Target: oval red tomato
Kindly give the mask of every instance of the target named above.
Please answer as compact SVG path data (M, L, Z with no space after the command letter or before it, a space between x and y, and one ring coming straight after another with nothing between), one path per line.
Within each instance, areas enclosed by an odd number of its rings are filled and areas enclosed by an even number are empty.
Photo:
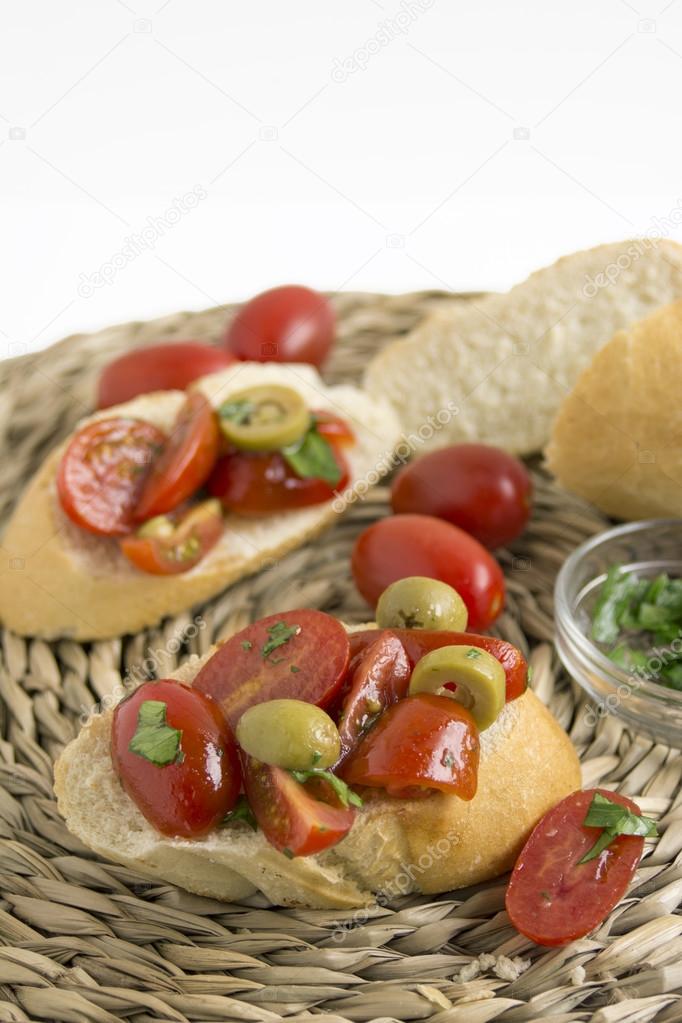
M225 343L227 350L241 359L264 362L304 362L320 366L328 354L335 337L335 315L330 302L325 296L304 286L288 285L274 288L257 295L240 308L227 330Z
M101 409L127 401L139 395L159 390L184 390L192 381L231 365L236 359L230 353L199 341L178 341L161 343L127 352L111 362L102 372L98 386L97 407Z
M255 622L233 636L218 649L200 671L193 683L194 688L211 696L219 703L228 722L234 729L242 713L253 704L275 699L290 698L306 701L322 707L328 706L345 679L349 658L349 642L347 633L339 621L319 611L304 609L272 615Z
M524 465L516 458L498 448L481 444L460 444L433 451L409 463L396 476L391 489L391 501L394 512L430 515L446 520L473 536L487 547L493 548L509 543L523 532L531 512L532 482Z
M221 538L224 528L223 518L219 502L210 499L192 508L175 524L171 523L172 530L168 535L150 536L132 534L121 539L120 546L125 557L140 570L154 575L171 575L186 572L196 566Z
M531 834L518 859L510 880L506 896L506 908L511 921L520 933L539 944L550 946L562 945L584 936L597 927L625 894L642 855L644 838L630 835L620 835L595 858L582 865L579 861L593 846L602 833L602 828L585 827L583 823L595 791L639 814L639 807L626 797L606 790L591 789L569 795L543 817Z
M162 834L192 838L208 832L235 805L241 786L241 770L236 745L218 706L206 695L171 679L145 683L115 708L112 729L112 762L123 786L148 821ZM140 708L149 701L166 708L161 713L162 721L156 727L180 731L177 755L172 761L160 764L131 749L131 742L136 735L140 738ZM162 749L163 736L151 733L139 746L155 757Z
M61 459L57 472L57 490L62 507L71 520L84 529L100 535L113 536L123 535L132 528L133 515L152 463L162 449L166 439L164 434L150 423L134 419L117 417L100 419L78 430L69 443Z
M446 582L457 590L467 606L470 626L474 629L486 629L496 620L504 605L505 595L504 578L500 567L488 551L469 535L451 524L430 516L416 515L397 515L379 520L360 534L354 546L352 556L352 572L358 590L370 604L375 605L380 595L391 582L410 576L425 576Z

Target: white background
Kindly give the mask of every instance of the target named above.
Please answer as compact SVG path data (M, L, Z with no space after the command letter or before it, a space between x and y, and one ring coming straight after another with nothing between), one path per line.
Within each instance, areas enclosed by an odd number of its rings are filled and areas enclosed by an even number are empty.
M667 234L682 236L668 221L682 205L682 0L451 1L443 0L252 0L236 4L220 0L3 0L0 40L0 133L1 255L0 356L22 354L78 330L238 299L277 283L295 280L323 288L398 291L427 288L504 288L565 251L648 232L660 220ZM188 212L178 214L178 199L196 190L204 196ZM148 249L132 242L146 232Z

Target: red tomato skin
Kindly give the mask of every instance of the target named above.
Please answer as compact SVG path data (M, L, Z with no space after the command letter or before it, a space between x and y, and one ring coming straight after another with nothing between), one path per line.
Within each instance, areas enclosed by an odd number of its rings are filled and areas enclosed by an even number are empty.
M139 395L159 390L184 390L194 380L225 368L236 361L234 356L223 350L199 341L178 341L161 343L127 352L107 365L100 376L97 397L97 408L103 409L129 400Z
M433 694L422 693L401 700L386 710L375 725L360 741L340 772L347 783L354 786L382 787L397 793L419 786L455 795L464 800L471 800L476 794L480 748L477 728L469 711L454 700Z
M154 457L162 447L166 439L164 434L150 423L128 418L117 417L101 419L87 425L76 432L62 455L57 472L56 485L61 506L70 519L82 528L98 535L109 536L122 536L132 528L134 511Z
M163 450L154 463L145 483L135 511L135 518L139 523L157 515L168 513L188 499L205 483L215 464L218 455L220 435L216 415L205 397L197 391L188 395L180 411L170 436Z
M211 495L220 499L226 511L246 516L260 516L324 503L332 499L347 486L350 476L346 460L332 441L332 450L342 474L338 483L333 487L323 480L299 477L289 466L279 452L259 453L233 450L219 459L207 483L207 489Z
M341 743L341 756L336 768L346 760L377 716L407 694L411 673L411 667L404 646L393 631L382 631L363 650L354 667L348 692L344 700L338 726Z
M171 540L139 536L135 534L121 538L120 547L125 557L138 569L149 574L165 576L184 573L195 567L217 543L223 535L224 525L222 514L218 513L206 517L189 528L183 528L182 521L178 527L177 535ZM190 540L195 540L199 546L191 557L178 558L173 556L173 550Z
M270 844L280 851L295 856L306 856L320 852L340 841L352 827L355 817L354 809L332 805L314 796L287 771L280 768L264 764L250 757L243 756L245 790L249 804L262 831Z
M518 537L525 528L532 508L532 481L522 462L498 448L481 444L462 444L443 448L426 454L409 463L398 473L391 487L391 504L395 514L414 513L434 516L449 522L473 536L486 547L493 548L505 545Z
M361 532L354 545L351 563L352 573L359 592L374 607L382 592L394 581L410 576L425 576L446 582L457 590L467 606L470 627L476 630L488 628L496 619L504 606L505 594L504 578L499 564L474 538L451 524L430 516L409 514L385 517Z
M514 867L506 893L506 909L511 921L519 932L537 944L549 946L564 945L591 932L602 922L625 894L642 855L645 839L635 836L620 836L595 859L581 866L578 862L600 837L602 829L583 827L583 822L595 791L639 814L637 805L622 795L603 789L591 789L569 795L543 817L530 835Z
M468 645L484 649L498 660L505 670L506 684L506 701L509 702L524 694L528 685L528 664L519 650L509 642L493 637L480 635L473 633L458 633L441 630L395 629L390 631L399 638L407 654L412 670L421 657L435 649L450 645ZM377 639L378 631L367 629L350 634L351 666L352 670L365 649Z
M355 435L351 427L344 419L324 410L312 410L311 415L315 418L317 432L333 443L337 443L341 445L350 444L356 440Z
M207 833L234 807L241 787L241 769L236 744L217 704L205 695L174 680L161 680L144 683L129 697L121 702L114 711L111 749L113 766L125 790L148 821L164 835L194 839ZM184 755L182 762L158 766L129 750L129 744L136 731L140 704L146 700L158 700L166 703L166 721L172 727L182 729L181 748Z
M254 297L240 308L227 330L225 338L225 348L240 359L263 362L302 362L320 366L327 357L335 339L335 313L326 296L304 286L296 285L285 285L268 290Z
M235 728L241 714L253 704L281 698L294 698L326 707L331 703L346 677L349 658L349 639L344 627L335 619L317 610L302 609L269 616L250 625L222 644L200 671L194 681L194 688L211 696L220 706L231 727ZM280 622L291 628L299 627L300 631L266 657L261 653L270 636L267 629ZM292 665L299 670L291 672Z

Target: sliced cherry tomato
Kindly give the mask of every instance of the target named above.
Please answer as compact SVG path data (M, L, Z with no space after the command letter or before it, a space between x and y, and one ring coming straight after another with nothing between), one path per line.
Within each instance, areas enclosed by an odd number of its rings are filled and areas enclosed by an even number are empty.
M355 435L351 427L344 419L324 410L313 410L311 414L315 418L317 432L331 441L334 441L339 444L349 444L355 442Z
M194 380L229 366L235 361L235 357L225 351L199 341L177 341L157 344L127 352L111 362L103 371L99 379L97 406L101 409L127 401L141 394L159 390L183 390Z
M140 570L154 575L172 575L188 571L201 561L222 536L224 527L220 504L214 500L208 500L189 510L177 521L165 516L147 523L135 534L122 538L119 544L125 557Z
M602 834L602 828L585 827L583 823L594 794L598 792L639 815L639 807L624 796L603 789L592 789L570 794L543 817L532 832L515 865L506 894L506 908L513 925L524 935L540 945L555 946L566 944L589 933L601 923L625 894L642 855L644 838L620 835L595 858L583 864L579 862Z
M204 694L173 680L161 680L142 684L131 696L120 703L114 711L111 748L113 765L125 789L147 820L162 834L192 838L208 832L235 805L241 786L241 769L236 745L217 704ZM177 759L160 765L129 748L138 730L140 709L145 700L165 703L165 725L181 732Z
M304 856L317 853L337 843L347 834L354 822L355 810L338 805L328 783L317 783L314 795L296 780L291 773L280 768L267 765L248 757L244 757L244 784L248 802L265 837L274 847L290 856ZM324 800L317 797L321 794L328 797Z
M189 394L180 411L170 437L147 478L135 511L136 521L143 521L154 516L167 513L192 496L206 481L216 461L219 445L219 429L216 415L204 396L197 392Z
M371 731L362 739L342 768L340 773L348 784L356 786L382 787L398 794L417 786L456 795L463 800L473 799L477 788L479 753L478 731L470 712L460 704L446 697L430 694L420 694L401 700L385 711Z
M71 440L62 457L57 472L57 489L61 505L70 519L83 528L93 533L110 536L123 535L131 529L133 514L153 460L162 448L166 438L163 433L150 423L128 418L104 418L91 423L79 430Z
M207 693L219 703L228 722L234 727L242 713L251 705L273 699L292 698L312 703L324 708L329 705L345 679L349 658L349 639L344 627L335 619L319 611L304 609L272 615L256 622L233 636L218 649L200 671L193 683L194 688Z
M532 482L524 464L511 455L497 448L481 444L461 444L436 450L412 461L398 473L391 487L391 501L394 512L430 515L446 520L473 536L486 547L493 548L509 543L523 532L531 512Z
M439 630L397 629L390 631L399 638L407 653L412 669L424 654L448 645L464 645L482 648L496 658L504 667L506 679L506 698L508 702L520 696L526 691L528 683L528 664L519 650L510 643L495 637L485 636L472 633L456 633ZM365 650L377 639L378 631L367 629L350 634L351 660L351 671Z
M208 482L207 487L212 496L219 498L226 510L246 516L259 516L323 503L330 500L347 486L350 476L345 459L338 449L331 443L335 459L342 475L338 483L333 487L323 480L315 478L302 478L297 475L279 452L259 453L233 450L219 460Z
M389 631L381 631L363 651L354 669L349 691L344 701L338 727L341 741L341 762L347 758L361 737L371 726L382 712L407 694L411 672L411 667L404 647L396 635Z
M288 285L274 288L257 295L242 306L229 326L226 334L225 347L241 359L264 362L306 362L318 366L325 360L333 343L335 334L335 314L330 302L321 294L304 286Z
M357 539L352 552L352 572L357 587L363 597L374 606L382 592L394 581L410 576L425 576L446 582L457 590L467 607L470 627L484 630L496 620L504 605L505 595L504 578L500 567L487 550L468 534L447 522L426 515L397 515L381 519L363 531Z

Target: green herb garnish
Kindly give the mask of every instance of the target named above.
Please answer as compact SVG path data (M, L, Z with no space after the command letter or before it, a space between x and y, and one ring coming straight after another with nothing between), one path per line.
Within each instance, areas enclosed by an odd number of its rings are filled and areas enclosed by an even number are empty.
M242 822L248 825L254 831L258 830L256 818L245 796L240 794L233 809L224 815L220 825L228 825L237 822Z
M219 407L218 412L220 418L226 419L238 425L246 423L250 418L254 411L254 403L245 399L235 400L228 399Z
M157 766L164 766L176 762L182 762L184 755L180 748L182 731L166 724L167 705L164 701L146 700L139 707L136 731L129 743L129 751L143 757Z
M299 477L320 479L326 482L331 486L336 486L341 479L342 473L334 455L333 449L329 443L317 430L314 422L301 440L296 443L283 448L281 453L288 464Z
M269 638L261 648L261 652L264 659L268 657L273 651L287 642L294 636L299 634L302 626L298 625L289 626L283 621L278 621L267 629Z
M331 785L343 806L347 808L350 806L362 807L363 803L361 798L343 781L330 771L313 768L307 771L292 771L291 774L301 784L313 779L322 779L327 781Z
M251 650L253 645L251 641L249 640L242 640L241 643L242 648L246 651Z
M290 667L290 672L293 673L299 673L301 669L297 665L293 664Z
M655 822L651 819L640 815L596 792L593 797L583 822L583 826L601 828L605 829L590 850L579 860L579 864L587 863L597 857L619 835L634 835L646 837L656 837L658 833Z
M465 656L469 659L478 659L481 655L481 650L474 648L470 648L467 652Z

